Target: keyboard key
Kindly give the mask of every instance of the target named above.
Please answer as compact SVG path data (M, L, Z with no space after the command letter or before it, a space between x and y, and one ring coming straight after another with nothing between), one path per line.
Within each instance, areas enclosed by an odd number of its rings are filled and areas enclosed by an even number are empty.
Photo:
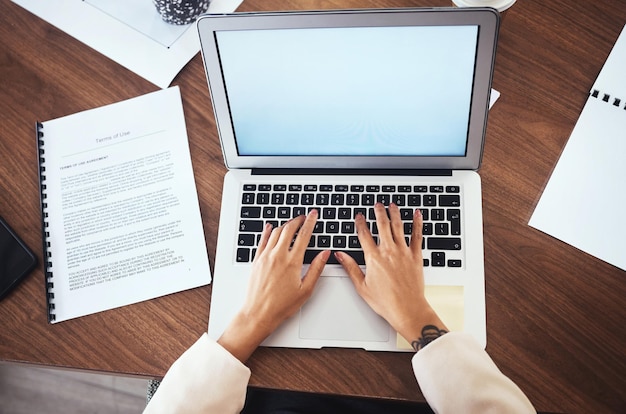
M254 234L250 233L241 233L243 234L239 234L238 241L238 245L241 246L254 246L255 244L255 240L256 238Z
M270 206L263 208L263 214L262 212L263 218L276 218L276 207Z
M437 193L443 193L444 191L444 187L440 185L435 185L437 186L430 186L430 192Z
M350 236L348 239L348 247L352 249L360 249L361 247L360 242L358 238L358 236Z
M326 248L330 247L331 243L331 237L326 235L319 235L318 238L317 245L322 248Z
M347 245L347 237L345 236L333 236L332 240L333 248L340 249L345 249Z
M303 193L301 197L301 204L304 205L313 205L315 199L314 194L310 193Z
M388 194L378 194L376 198L376 201L381 203L386 206L388 206L390 203L390 195Z
M383 185L382 187L382 191L385 192L395 192L396 190L396 186L394 185Z
M461 239L452 237L448 238L434 237L428 237L427 240L427 245L429 250L461 250Z
M448 235L449 233L449 224L445 222L441 223L435 223L435 234L438 235Z
M297 217L301 215L306 215L306 211L305 207L301 207L300 206L296 207L293 207L292 213L292 217Z
M348 190L348 186L346 185L335 185L335 191L340 192L347 192Z
M375 204L375 196L372 194L363 194L361 198L361 205L367 206L371 206Z
M331 185L319 185L320 191L331 192L333 191L333 186Z
M255 194L253 193L243 193L242 200L242 204L254 204L255 200Z
M270 198L270 194L268 193L258 193L256 199L256 204L265 205L265 204L269 204Z
M424 193L428 191L428 190L427 186L421 185L417 185L415 186L414 187L414 192L420 193Z
M436 221L441 221L445 219L444 209L431 209L431 220Z
M352 218L351 210L352 209L343 207L338 209L338 213L337 218L341 220L351 220Z
M432 223L423 223L423 227L422 234L425 235L432 235L433 233L433 227Z
M412 209L411 209L404 208L400 209L400 214L401 220L405 221L414 219L413 218L414 210Z
M353 192L363 192L364 190L364 186L362 185L351 185L350 187L350 191Z
M364 265L365 263L364 255L362 251L345 250L344 253L349 255L360 265ZM305 264L310 264L312 261L322 250L311 249L305 252L304 261ZM327 264L339 264L333 253L328 258Z
M435 267L444 267L445 265L445 253L443 252L432 252L431 256L432 266Z
M263 228L263 221L259 220L242 220L240 221L239 230L242 232L262 232Z
M440 195L439 198L439 206L446 207L456 207L460 206L460 196L458 195Z
M257 186L254 184L244 184L243 186L243 190L246 191L256 191Z
M411 192L412 188L410 185L402 185L398 186L398 192L404 193L408 193Z
M326 222L326 233L334 234L335 233L339 233L340 229L340 227L339 222L335 221L330 221Z
M258 190L261 191L271 191L272 186L268 184L261 184L258 186Z
M278 218L291 218L291 209L288 207L279 207L278 210Z
M284 204L285 196L285 194L281 193L273 193L271 197L271 204L277 205Z
M346 222L341 222L341 233L346 234L351 234L355 232L355 227L354 222L350 221L344 221Z
M458 209L449 209L447 212L447 220L450 221L450 229L451 235L460 235L461 233L460 210Z
M309 184L304 186L304 191L317 191L318 187L317 185L311 185Z
M353 219L355 219L359 213L365 217L367 213L367 209L362 207L358 207L353 209Z
M329 194L324 193L320 193L316 195L315 200L315 201L317 205L328 205L329 203Z
M276 184L273 186L273 190L276 191L285 191L287 190L287 186L284 184Z
M403 194L394 194L392 197L392 202L398 206L400 207L406 205L406 196Z
M379 192L380 190L380 186L378 185L367 185L366 187L366 191L369 192Z
M325 219L335 219L336 217L337 209L333 207L327 207L322 209L322 218Z
M292 184L288 186L289 191L301 191L302 189L302 185L296 184Z
M448 267L461 267L462 265L462 264L461 260L448 260Z
M426 206L436 206L437 199L435 195L429 194L423 196L423 205Z
M295 205L299 203L299 194L295 193L288 193L286 196L286 204L289 205Z
M344 203L344 194L332 194L331 197L331 205L343 205Z
M236 261L239 262L249 262L250 260L250 249L248 248L238 248L237 250L236 257Z
M241 208L241 218L259 218L261 215L261 207L243 206Z
M420 206L421 204L421 196L418 194L414 194L416 195L409 195L408 198L408 205L411 206Z
M346 205L359 205L359 202L360 198L359 194L347 194L346 199Z
M446 192L449 193L459 193L460 191L460 187L458 186L446 186Z

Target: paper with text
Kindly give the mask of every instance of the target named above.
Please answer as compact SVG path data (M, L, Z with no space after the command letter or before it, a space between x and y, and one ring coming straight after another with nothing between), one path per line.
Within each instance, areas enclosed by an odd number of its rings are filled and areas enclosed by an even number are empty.
M206 247L191 162L179 88L175 87L114 104L45 122L42 129L45 195L50 264L55 320L60 321L141 301L208 284L211 278Z

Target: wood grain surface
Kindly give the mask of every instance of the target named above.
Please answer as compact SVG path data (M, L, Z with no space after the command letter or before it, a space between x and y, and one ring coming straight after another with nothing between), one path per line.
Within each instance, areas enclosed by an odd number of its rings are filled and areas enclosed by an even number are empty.
M501 370L515 381L540 411L581 413L626 412L626 273L526 225L573 128L592 85L626 20L626 5L623 0L582 1L550 0L520 0L505 14L501 25L493 86L503 94L490 113L482 168L487 311L488 351ZM211 287L204 287L53 325L47 324L41 256L41 232L34 123L115 102L154 91L157 87L11 2L0 3L0 213L38 254L41 265L9 296L0 303L0 360L153 377L163 376L171 363L207 329ZM261 348L248 363L252 371L251 386L424 401L411 371L409 354L337 349L309 350ZM201 58L197 54L173 81L181 89L206 242L212 266L215 252L224 168ZM238 11L421 6L450 6L450 1L245 0ZM564 199L563 209L578 209L581 221L591 220L607 227L617 218L603 217L601 205L571 205Z

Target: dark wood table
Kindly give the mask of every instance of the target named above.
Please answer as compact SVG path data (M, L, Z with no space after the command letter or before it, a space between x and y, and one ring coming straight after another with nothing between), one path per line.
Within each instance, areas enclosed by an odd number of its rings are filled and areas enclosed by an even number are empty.
M527 224L551 172L577 120L590 89L626 20L626 5L623 0L581 1L551 0L520 0L505 14L502 20L493 87L503 94L490 113L483 166L480 171L483 185L488 351L502 371L516 382L540 411L595 413L626 411L626 273L534 229ZM0 2L0 213L41 257L41 237L34 121L58 117L151 92L159 88L12 3ZM173 361L206 330L211 291L209 286L53 325L47 323L42 265L0 304L0 360L147 377L162 377ZM410 354L369 352L343 349L306 350L262 348L250 360L252 386L424 401L411 371ZM174 81L181 89L208 252L212 262L215 250L224 167L200 55L195 56ZM293 1L246 0L239 11L365 7L449 6L449 0L413 1ZM609 227L616 218L602 217L602 209L591 201L586 205L569 205L565 199L563 207L580 210L580 220L593 220Z

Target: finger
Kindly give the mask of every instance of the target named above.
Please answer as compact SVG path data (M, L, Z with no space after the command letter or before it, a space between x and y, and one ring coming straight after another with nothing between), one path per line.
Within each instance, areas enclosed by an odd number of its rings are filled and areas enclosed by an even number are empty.
M319 214L317 210L313 209L307 214L306 218L299 231L291 251L304 253L310 241L312 233L315 227L316 222Z
M422 253L422 242L423 236L422 232L423 226L423 217L419 208L414 211L413 220L412 231L410 245L411 251L416 255Z
M391 229L390 222L385 206L381 203L377 203L374 207L375 216L378 229L379 238L382 243L393 243L393 239Z
M324 268L331 253L331 250L326 250L319 253L312 261L306 273L302 280L302 284L306 291L308 295L310 295L314 287L319 279Z
M404 227L400 215L400 211L398 207L395 203L391 203L389 207L389 212L391 227L392 235L395 242L400 245L405 246L406 244L404 240Z
M340 264L341 264L350 278L360 296L365 280L365 276L363 272L355 260L349 255L342 252L335 252L335 256Z
M283 226L279 226L271 229L271 231L266 247L266 249L270 249L275 247L277 244L280 238L280 236L283 230Z
M290 220L282 226L283 230L277 243L277 247L285 249L289 249L296 233L301 226L304 220L304 216L299 216Z
M371 233L366 224L365 217L359 213L355 219L355 225L359 241L364 252L368 253L372 249L376 248L376 244L373 239Z
M257 250L257 255L256 253L255 257L258 257L265 249L268 243L268 241L272 232L272 226L270 223L266 223L263 229L259 242Z

